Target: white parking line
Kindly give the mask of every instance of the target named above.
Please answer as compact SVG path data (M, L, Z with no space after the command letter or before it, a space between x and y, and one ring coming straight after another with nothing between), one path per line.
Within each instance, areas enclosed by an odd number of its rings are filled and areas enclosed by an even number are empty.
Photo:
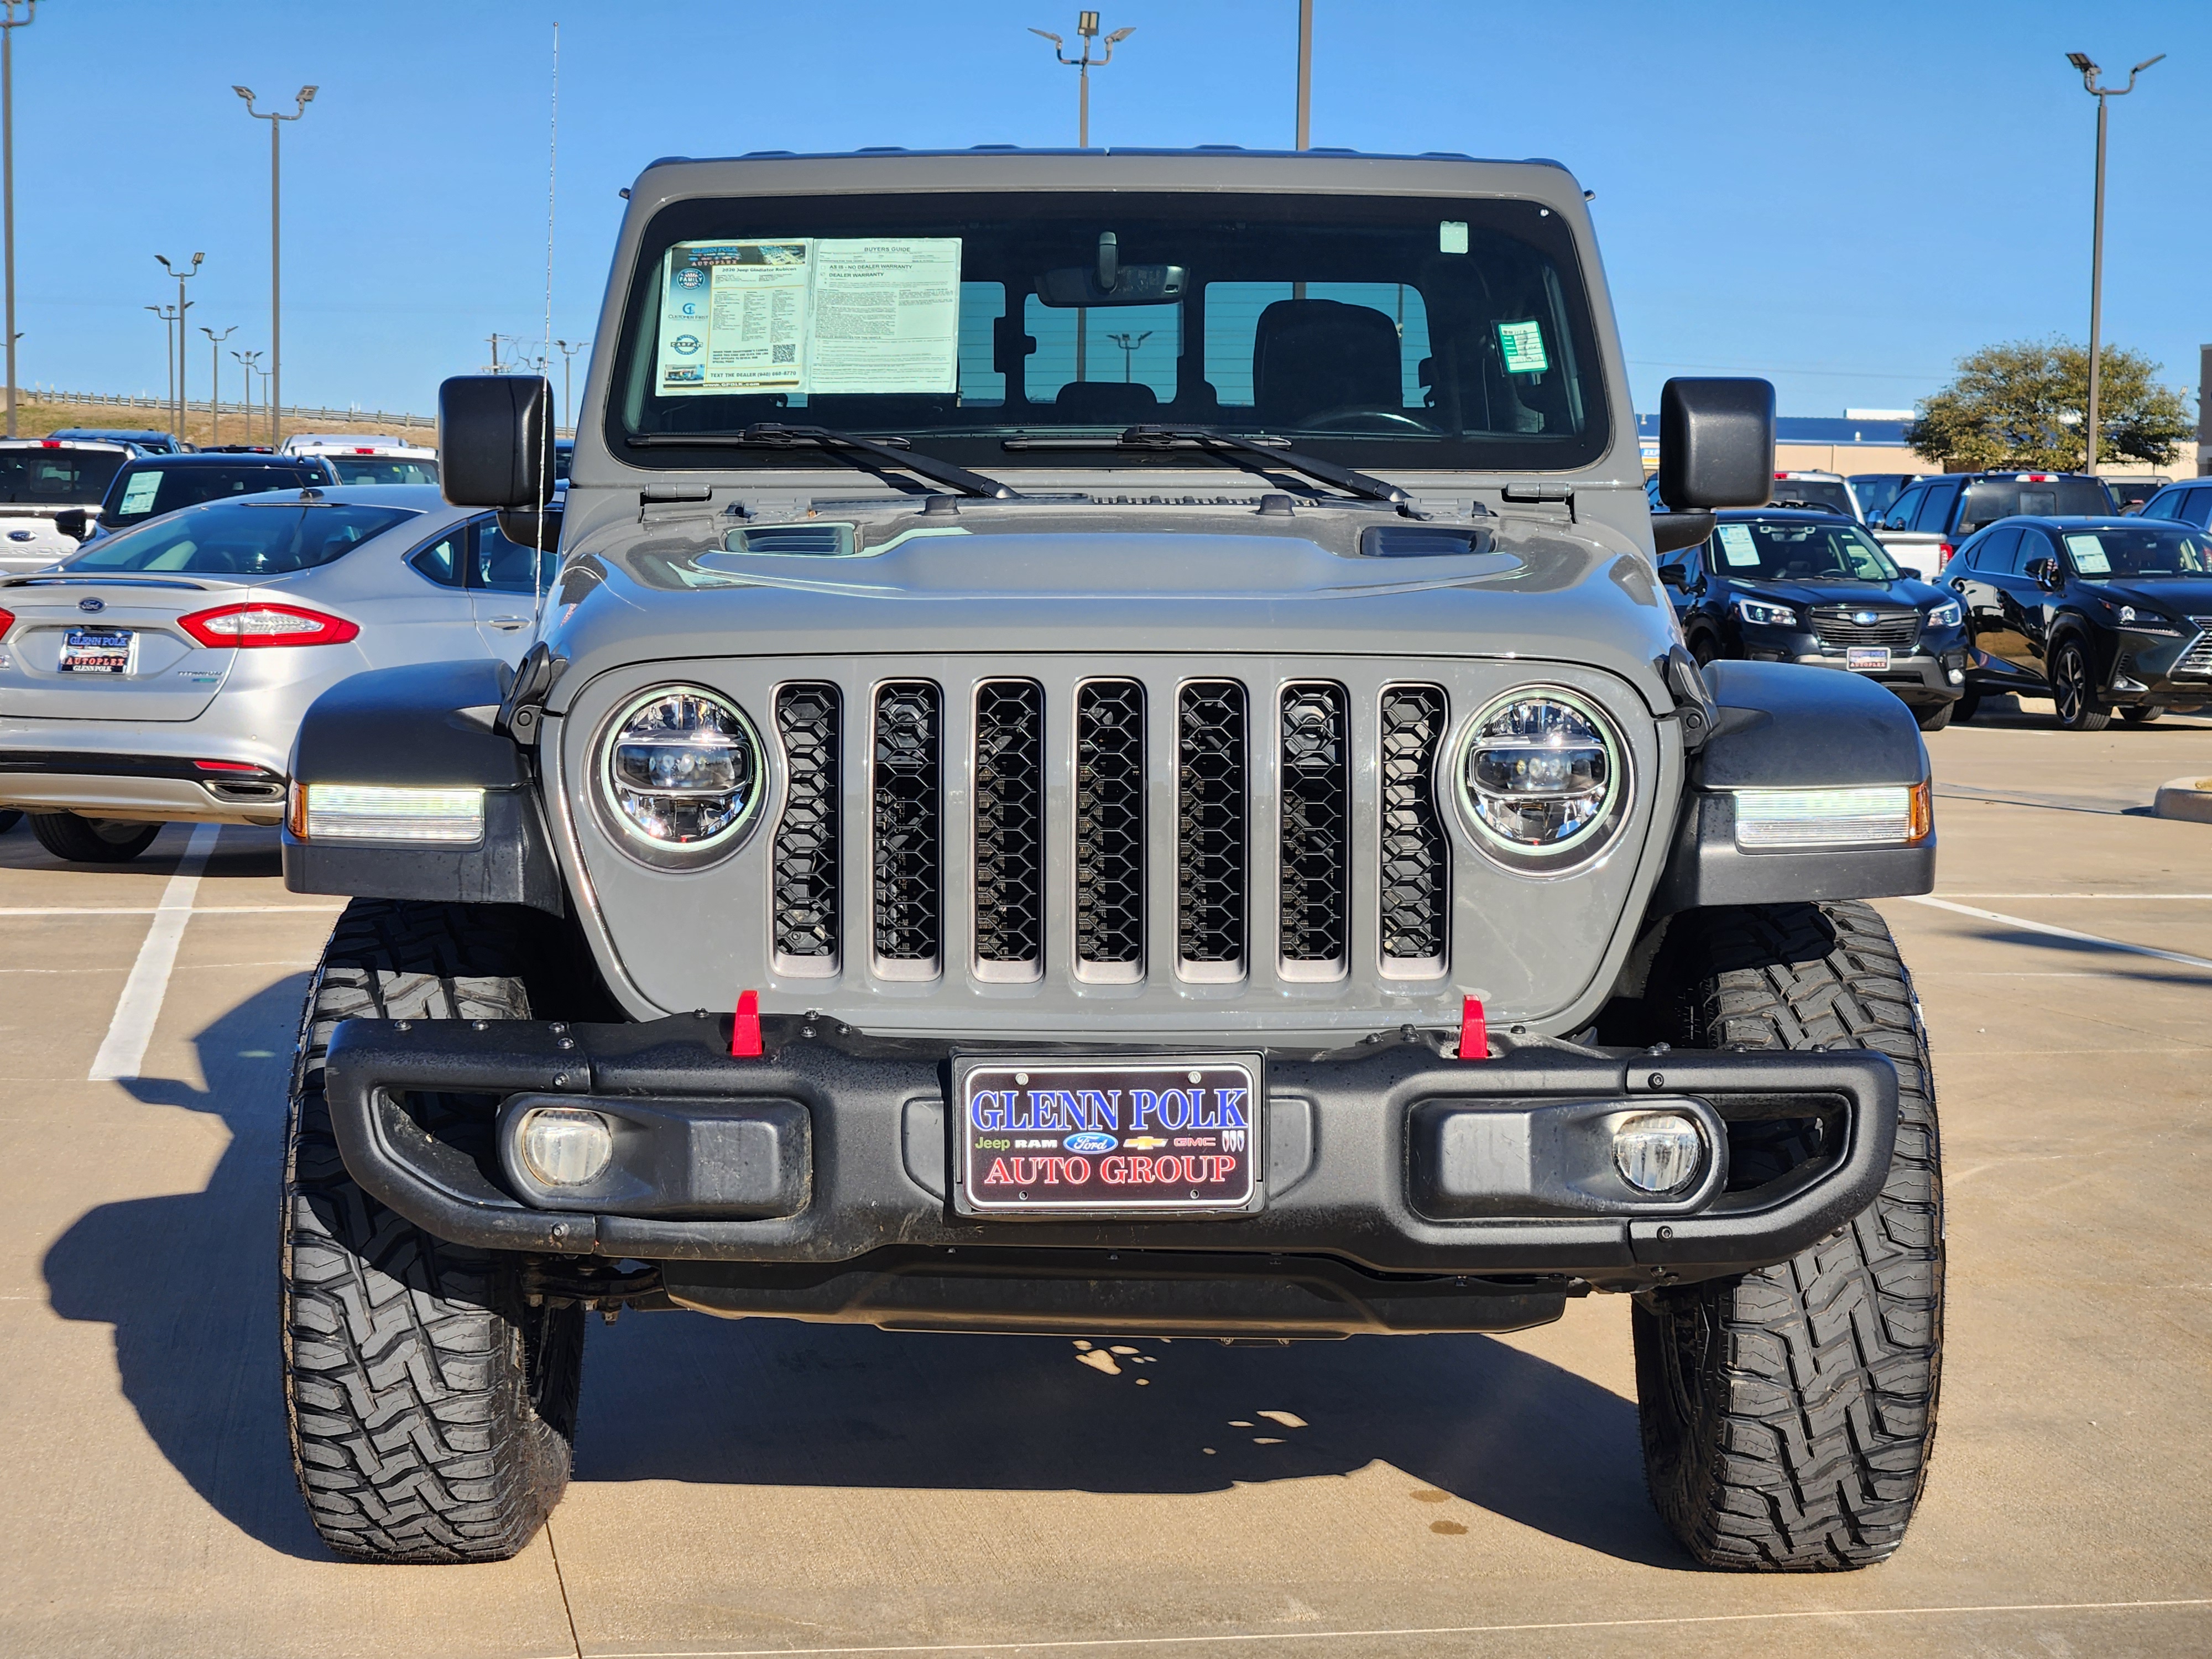
M2039 922L1927 896L1905 896L1909 902L1992 921L2039 933L2086 943L2112 951L2142 955L2190 966L2212 969L2212 959L2157 949Z
M162 1002L201 876L220 836L220 825L196 825L178 867L167 884L88 1075L92 1081L120 1081L137 1078Z

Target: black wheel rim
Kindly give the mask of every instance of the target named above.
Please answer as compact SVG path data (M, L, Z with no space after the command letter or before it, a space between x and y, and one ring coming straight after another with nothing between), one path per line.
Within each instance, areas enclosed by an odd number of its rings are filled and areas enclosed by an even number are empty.
M2062 723L2070 726L2077 721L2084 707L2085 691L2081 659L2078 648L2069 645L2061 649L2057 666L2057 710Z

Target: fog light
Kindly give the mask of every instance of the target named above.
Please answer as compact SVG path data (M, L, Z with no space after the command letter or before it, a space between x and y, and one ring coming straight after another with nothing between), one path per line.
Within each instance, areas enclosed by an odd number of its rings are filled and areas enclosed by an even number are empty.
M607 1121L597 1112L569 1108L547 1108L532 1111L522 1121L520 1146L525 1166L533 1176L548 1186L574 1186L590 1182L605 1170L611 1158L614 1140Z
M1625 1121L1613 1130L1613 1161L1626 1182L1643 1193L1657 1194L1673 1192L1689 1185L1697 1176L1704 1161L1703 1137L1694 1120L1677 1113L1650 1114Z
M1955 685L1963 684L1964 678L1963 671L1954 667L1948 672L1948 678L1949 683Z
M484 833L485 792L482 787L422 787L294 782L289 818L295 839L315 841L369 841L469 844L482 841Z
M1741 848L1781 848L1876 843L1910 843L1923 840L1933 829L1929 783L1912 786L1791 789L1747 789L1735 791L1735 842Z

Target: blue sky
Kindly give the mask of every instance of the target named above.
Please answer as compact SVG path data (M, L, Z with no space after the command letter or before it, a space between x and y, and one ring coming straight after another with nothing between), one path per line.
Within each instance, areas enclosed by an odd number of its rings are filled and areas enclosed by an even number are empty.
M489 335L543 331L550 23L562 20L561 160L552 331L574 341L593 330L621 186L658 155L1073 142L1076 82L1026 26L1073 34L1074 6L1051 0L724 1L357 0L344 7L238 0L47 0L15 42L17 261L22 379L85 390L163 390L161 325L140 307L175 298L153 256L208 252L191 320L267 344L267 133L228 89L244 82L269 104L313 82L319 98L285 133L287 400L429 410L440 378L483 364ZM2106 337L2151 354L2172 383L2194 389L2198 343L2212 339L2212 230L2196 188L2212 149L2212 5L2167 3L1785 3L1316 0L1314 143L1366 149L1559 158L1598 194L1594 207L1642 409L1670 373L1765 373L1787 414L1910 405L1981 343L2087 331L2094 104L2063 58L2079 48L2111 69L2169 52L2113 110L2106 257ZM1292 136L1296 0L1124 0L1103 6L1105 27L1136 27L1092 86L1095 144L1288 146ZM209 343L194 330L193 392L204 396Z

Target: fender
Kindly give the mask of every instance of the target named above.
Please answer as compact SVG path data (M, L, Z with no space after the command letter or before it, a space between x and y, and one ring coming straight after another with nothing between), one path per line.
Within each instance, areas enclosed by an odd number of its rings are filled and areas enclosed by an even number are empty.
M1655 917L1694 908L1891 896L1929 892L1934 885L1936 836L1904 846L1774 850L1739 848L1735 836L1735 790L1923 784L1930 775L1925 744L1908 708L1883 686L1838 671L1797 665L1718 660L1703 670L1718 713L1712 732L1695 757L1668 862L1649 911Z
M416 665L363 672L332 687L311 705L295 742L290 767L293 790L319 782L432 787L475 786L485 790L485 835L473 847L305 840L295 836L290 812L282 840L286 887L294 891L476 903L511 903L562 914L562 885L542 813L530 757L495 726L514 678L513 671L495 659Z

